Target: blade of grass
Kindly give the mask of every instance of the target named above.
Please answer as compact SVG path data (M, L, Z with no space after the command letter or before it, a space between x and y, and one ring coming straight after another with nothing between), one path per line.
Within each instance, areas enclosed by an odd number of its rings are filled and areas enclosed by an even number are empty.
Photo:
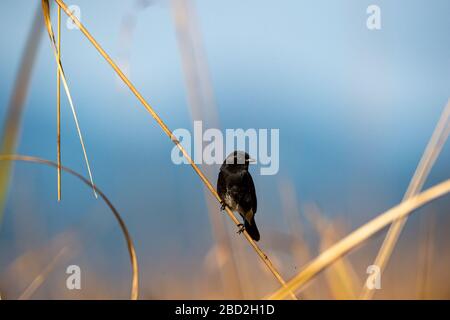
M338 259L343 256L378 232L382 229L396 220L405 217L410 214L415 210L436 199L445 195L450 192L450 179L434 186L419 194L403 202L378 216L364 225L360 227L322 253L311 262L299 273L292 279L288 282L286 286L281 288L267 298L270 299L284 299L290 292L294 292L315 276L329 266Z
M72 20L86 37L102 56L110 65L116 73L129 88L145 108L155 120L164 132L178 148L205 185L209 190L219 204L221 200L215 189L203 173L194 162L181 144L173 134L171 130L167 126L154 110L116 64L77 18L73 14L62 0L54 0ZM252 239L246 231L242 233L258 255L277 280L282 286L286 285L284 280L274 266L268 257ZM238 226L240 223L231 210L227 206L226 211L231 220ZM47 25L51 25L49 16L47 13ZM291 298L296 299L295 295L291 293ZM43 2L48 4L48 0L42 0Z
M36 266L41 266L44 260L48 261L48 257L55 252L59 252L64 247L70 247L71 251L74 251L72 242L75 243L75 232L69 229L61 232L44 244L36 247L28 248L18 256L15 257L13 261L3 268L0 274L0 279L6 279L12 283L16 283L19 285L22 280L27 281L26 277L30 274L24 272L25 268L29 272L36 271ZM6 285L11 285L8 281ZM20 278L19 282L16 278ZM88 220L85 216L84 219Z
M3 128L2 138L1 153L8 154L15 153L20 134L20 126L25 102L30 84L31 76L33 69L44 27L39 4L38 4L32 24L29 32L24 50L20 61L19 68L10 99ZM0 166L0 225L1 223L5 206L5 200L7 196L9 181L12 169L12 164L4 162Z
M281 203L281 210L288 226L289 230L289 234L297 240L292 242L291 247L291 253L297 264L302 264L308 261L310 257L310 249L307 244L302 226L299 204L296 194L294 184L289 180L284 180L279 183L278 187Z
M450 132L450 99L449 99L446 106L427 146L417 168L405 194L402 201L404 201L419 193L425 182L448 137ZM407 220L407 217L394 222L390 227L381 247L373 264L379 267L381 272L383 272L397 242L401 232ZM363 299L371 299L377 290L369 290L367 286L363 286L360 298Z
M416 285L417 299L422 300L429 298L429 293L432 292L429 287L430 278L434 253L434 241L436 225L435 216L433 213L431 213L421 219L421 225L420 232L419 236L420 242L418 246L418 268L416 281Z
M59 202L61 199L61 136L60 132L61 128L61 111L60 96L61 90L60 86L61 82L61 74L59 69L57 66L57 111L56 109L57 117L57 162L58 166L57 171L57 198ZM57 58L59 62L61 59L61 9L58 5L57 12L58 16L57 21L57 50L58 54Z
M96 188L97 193L103 200L112 212L119 225L120 228L124 236L126 242L132 269L132 273L131 292L130 296L132 300L138 300L139 284L139 276L137 256L133 242L125 223L121 216L117 210L106 196L100 189ZM28 162L48 165L58 169L58 164L52 161L35 157L19 155L0 155L0 161L15 161ZM78 178L88 186L94 188L93 184L87 179L75 171L67 167L61 166L62 170Z
M326 270L325 275L329 289L334 299L342 300L357 299L357 288L360 286L354 269L351 263L347 257L342 257ZM315 227L317 234L320 239L320 250L324 251L338 241L338 228L334 225L338 224L338 221L331 221L327 219L316 205L310 205L306 213L306 216L313 226Z
M48 0L42 0L42 6L44 15L45 23L53 50L57 66L69 103L74 119L83 153L87 169L92 186L95 198L98 198L96 191L90 166L87 154L83 137L81 131L79 123L78 118L71 94L69 89L63 68L61 62L58 58L59 54L56 44L56 42L51 23L50 15L49 4Z
M301 216L299 202L296 194L295 187L291 180L284 179L279 182L278 187L281 205L281 212L285 220L288 227L288 233L294 240L290 242L289 248L291 249L289 253L292 257L296 267L305 264L310 258L310 249L306 240L302 226ZM297 296L300 299L312 299L313 297L306 289L301 292L297 292Z
M54 268L62 257L67 253L67 247L63 247L58 253L42 271L41 273L36 276L30 284L19 297L18 300L29 300L32 296L43 283L44 283L45 279L50 273Z

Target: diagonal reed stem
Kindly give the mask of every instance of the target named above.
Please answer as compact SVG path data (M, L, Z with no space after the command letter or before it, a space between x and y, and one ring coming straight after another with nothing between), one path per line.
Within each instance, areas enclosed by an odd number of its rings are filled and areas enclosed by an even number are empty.
M438 122L430 140L425 150L407 189L402 201L404 201L414 196L419 193L423 186L449 135L450 131L450 98ZM373 264L379 267L381 272L383 272L387 264L401 233L402 230L407 221L407 216L392 223ZM368 300L372 298L376 291L377 290L370 290L365 284L361 291L360 299Z
M343 256L378 232L382 229L398 219L402 219L410 214L415 210L436 199L445 195L450 192L450 179L434 186L419 194L402 202L398 205L379 215L375 218L354 231L322 253L311 262L299 273L292 279L288 282L286 286L281 288L267 298L269 299L282 299L286 297L289 292L294 292L338 259Z
M186 159L216 200L220 203L221 200L217 192L210 182L189 155L168 127L135 87L111 58L104 50L84 26L73 14L62 0L54 0L69 17L70 17L80 30L103 57L107 61L117 74L128 87L154 119L165 133L177 147ZM280 284L285 287L286 283L274 266L268 257L251 238L245 230L243 233L245 237L255 251ZM226 211L231 220L238 226L240 223L231 210L226 206ZM297 299L293 292L289 293L293 299ZM48 0L41 0L44 2L48 2Z
M67 254L67 247L63 247L50 262L33 280L22 293L17 300L29 300L33 295L41 286L45 281L45 279L51 272L60 261L62 257Z
M131 300L138 300L139 284L139 274L137 257L134 245L130 234L123 219L115 207L102 191L95 187L98 194L103 200L112 212L120 227L126 241L132 269L132 273L131 292L130 296ZM2 154L0 157L0 161L15 161L28 162L47 165L58 169L58 164L52 161L35 157L10 154ZM62 170L76 177L86 184L87 186L94 187L90 181L80 174L73 170L63 166L59 166Z

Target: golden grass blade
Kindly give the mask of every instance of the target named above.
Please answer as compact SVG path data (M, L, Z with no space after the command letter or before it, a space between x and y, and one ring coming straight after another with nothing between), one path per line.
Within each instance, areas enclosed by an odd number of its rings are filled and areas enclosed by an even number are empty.
M278 183L278 188L281 206L281 212L288 227L288 233L293 239L288 246L290 249L289 255L290 254L296 266L301 266L311 259L311 254L310 249L306 240L302 226L300 206L299 201L296 194L295 187L291 180L283 179ZM309 292L306 289L301 292L296 293L299 299L307 299L305 300L313 299L314 296Z
M129 254L132 269L131 298L133 300L138 300L139 284L139 278L138 263L134 245L131 237L124 221L117 210L106 196L100 189L96 188L97 193L101 197L112 212L120 227L126 241L127 247ZM16 161L29 162L51 166L58 169L58 164L52 161L35 157L18 155L0 155L0 161ZM76 177L90 187L94 187L90 181L75 171L67 167L61 166L62 170Z
M56 109L57 115L57 162L58 166L57 171L57 198L59 202L61 199L61 130L61 112L60 97L61 89L60 91L61 78L61 74L59 69L57 66L57 111ZM61 9L58 5L57 12L58 16L57 23L57 49L58 55L57 57L58 61L61 61Z
M170 0L174 23L176 39L180 53L181 62L189 107L193 120L203 120L208 125L220 128L218 111L206 56L199 25L197 12L194 1L190 0Z
M75 107L73 101L62 66L61 62L58 58L59 52L56 46L56 42L51 23L50 17L49 4L48 0L42 0L42 4L45 22L52 46L57 66L69 103L74 119L83 153L87 169L92 186L95 198L98 198L88 158L83 137L81 131Z
M86 246L91 246L97 237L101 237L102 231L98 228L104 225L92 220L92 216L88 215L83 217L70 227L59 233L38 247L34 247L23 252L4 268L0 272L0 280L6 287L10 286L15 287L28 287L33 281L37 274L41 274L44 266L48 265L54 258L54 254L59 252L66 246L66 254L58 260L57 266L53 267L53 271L56 267L67 266L66 262L77 258L83 251ZM58 299L70 299L72 295L68 292L64 292L69 296L60 295ZM47 293L53 295L53 287L49 287ZM45 276L43 283L47 282L47 276ZM83 296L89 293L83 290Z
M306 262L310 259L310 250L307 244L301 224L299 204L292 181L288 180L284 180L279 183L278 187L281 203L281 211L285 219L289 229L289 234L299 241L293 241L291 245L291 253L297 264L302 264Z
M429 298L429 295L432 291L429 285L433 259L434 259L434 239L436 226L435 215L431 213L421 219L421 225L419 237L420 241L418 247L418 267L416 285L417 299L423 300Z
M334 299L343 300L356 299L359 286L359 280L351 263L347 257L343 257L338 260L326 270L325 275L329 289ZM310 221L315 228L319 238L320 238L320 250L324 251L330 247L339 240L338 231L340 230L334 226L335 222L330 221L324 217L319 208L315 205L309 206L305 215Z
M62 257L67 253L67 247L63 247L47 266L43 269L41 273L37 276L35 278L19 297L18 300L29 300L39 287L44 283L45 279L50 273L54 268Z
M75 243L75 232L72 230L67 230L58 234L45 244L33 249L29 249L23 252L4 268L0 274L0 278L15 281L19 277L21 281L28 275L23 272L24 268L28 271L33 270L42 260L47 259L48 261L48 256L53 252L59 252L64 247L70 248L71 253L79 249L72 244Z
M403 198L403 201L408 199L420 192L427 178L449 135L450 129L450 99L449 99L446 106L427 146L417 168L405 194ZM379 267L382 273L383 272L397 242L401 232L407 220L407 217L394 222L390 227L381 247L373 264ZM369 290L365 285L360 296L361 299L371 299L375 293L376 290Z
M54 0L73 21L81 31L113 69L116 73L129 88L145 108L155 120L164 132L178 148L205 185L220 204L221 199L215 189L203 173L193 161L187 152L168 127L149 104L116 64L77 18L73 14L62 0ZM287 285L284 280L274 266L268 257L252 239L246 231L242 233L258 255L277 280L283 286ZM237 226L240 222L229 208L225 208L228 215ZM49 14L46 19L48 25L51 27ZM291 293L291 298L296 299L295 295ZM48 0L41 0L44 2L48 3ZM62 78L64 81L63 72L62 74Z
M9 154L14 153L19 139L20 127L25 101L28 91L35 60L37 55L42 33L43 35L44 26L39 5L37 5L36 12L27 39L23 54L20 61L19 68L10 99L4 122L1 145L1 153ZM4 162L0 166L0 223L1 223L7 195L10 176L11 174L12 164Z
M294 292L327 267L354 248L360 245L376 233L394 221L405 217L420 207L450 192L450 179L449 179L405 201L385 212L359 228L338 242L321 254L311 262L298 274L288 282L286 286L281 288L267 298L270 299L284 299L290 292Z

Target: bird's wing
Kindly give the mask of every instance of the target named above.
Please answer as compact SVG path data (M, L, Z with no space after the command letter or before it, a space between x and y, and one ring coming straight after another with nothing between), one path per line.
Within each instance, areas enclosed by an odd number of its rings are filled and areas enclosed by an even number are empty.
M244 179L245 180L247 185L248 195L249 199L248 200L251 206L251 208L253 212L253 214L255 214L257 210L257 199L256 194L255 187L251 174L248 172L246 172Z
M220 170L217 182L217 191L220 197L223 199L224 195L226 192L226 183L223 174L222 170L221 172Z

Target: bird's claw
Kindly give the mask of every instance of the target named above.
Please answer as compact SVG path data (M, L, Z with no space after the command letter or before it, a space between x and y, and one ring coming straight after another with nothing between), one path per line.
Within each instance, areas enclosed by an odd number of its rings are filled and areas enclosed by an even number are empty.
M223 201L219 202L221 203L221 207L220 210L223 211L225 210L226 206L225 202Z
M245 228L246 227L242 224L238 224L237 226L239 227L239 231L238 229L237 234L240 234L244 232Z

